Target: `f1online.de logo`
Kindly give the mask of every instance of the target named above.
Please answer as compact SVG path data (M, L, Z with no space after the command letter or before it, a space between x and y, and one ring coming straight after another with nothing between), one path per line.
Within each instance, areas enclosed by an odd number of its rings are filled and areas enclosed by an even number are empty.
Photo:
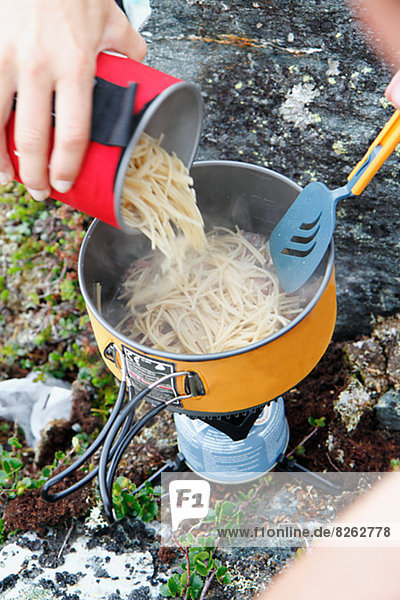
M174 480L169 483L169 494L172 524L172 530L176 531L180 523L186 519L199 519L204 518L208 514L210 498L210 485L208 481L196 479L197 480Z

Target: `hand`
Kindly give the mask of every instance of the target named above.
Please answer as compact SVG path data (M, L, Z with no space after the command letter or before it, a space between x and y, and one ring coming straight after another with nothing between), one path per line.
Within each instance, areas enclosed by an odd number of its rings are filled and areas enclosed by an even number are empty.
M389 101L391 101L396 108L400 110L400 69L394 76L386 89L385 94Z
M375 545L372 539L367 547L318 547L306 556L297 560L277 579L258 600L285 600L294 598L312 600L338 600L342 598L356 600L395 600L399 598L398 569L400 562L400 547L394 543L393 547ZM345 511L335 523L345 525L398 525L399 518L400 473L389 473L366 495L362 497Z
M119 52L139 61L145 57L146 48L144 40L132 27L124 14L113 0L1 0L0 5L0 183L4 185L13 179L14 171L7 151L5 128L9 118L15 92L17 99L14 136L19 158L20 178L35 199L42 200L50 195L50 186L62 193L67 192L72 186L79 172L89 139L94 78L98 53L107 49ZM56 122L54 145L49 163L52 96L55 91Z
M373 31L373 36L369 35L371 44L377 49L378 53L384 57L388 63L392 64L395 70L399 70L394 76L385 92L388 99L400 110L400 38L399 34L400 24L400 4L399 0L349 0L355 10L357 15L366 28Z

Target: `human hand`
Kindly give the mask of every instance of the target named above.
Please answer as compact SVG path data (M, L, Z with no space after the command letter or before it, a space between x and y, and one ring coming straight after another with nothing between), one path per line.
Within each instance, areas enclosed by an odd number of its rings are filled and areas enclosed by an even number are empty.
M7 149L5 130L12 108L15 91L17 95L14 138L19 157L19 176L35 200L42 200L50 196L50 186L62 193L66 193L72 186L79 172L88 143L90 131L93 88L97 55L103 50L113 50L140 61L145 57L146 47L144 40L132 27L124 14L113 0L1 0L0 5L0 183L4 185L13 179L14 171ZM55 92L55 107L56 121L54 143L49 165L51 118L53 92Z
M390 100L397 109L400 109L400 69L394 76L386 89L385 94L389 101Z
M399 600L398 567L400 563L400 546L394 542L392 546L380 545L371 540L367 546L339 547L318 547L309 554L297 560L277 578L257 600L285 600L293 598L312 600L337 600L341 598L356 600ZM368 494L359 499L342 514L335 523L343 525L399 524L400 473L388 473Z
M354 9L357 15L367 32L371 43L382 57L391 65L396 72L385 92L387 98L400 110L400 38L399 34L400 24L400 2L397 0L350 0L350 4Z

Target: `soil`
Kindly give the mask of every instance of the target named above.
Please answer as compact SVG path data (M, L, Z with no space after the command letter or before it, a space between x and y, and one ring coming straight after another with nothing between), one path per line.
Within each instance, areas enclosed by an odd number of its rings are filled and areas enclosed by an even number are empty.
M23 531L36 531L42 536L46 536L49 527L60 525L72 518L82 517L90 509L90 495L87 490L81 489L69 496L54 503L50 503L44 500L41 496L40 490L32 490L15 499L10 501L5 507L3 514L5 532L11 532L16 530ZM80 479L82 475L74 474L58 484L56 491L60 491L71 485Z

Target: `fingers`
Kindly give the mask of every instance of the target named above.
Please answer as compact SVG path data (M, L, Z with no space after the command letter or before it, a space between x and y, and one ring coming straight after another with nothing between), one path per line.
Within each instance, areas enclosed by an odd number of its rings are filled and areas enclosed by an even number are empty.
M6 132L5 128L9 119L13 101L13 94L8 98L0 98L0 171L0 185L5 185L12 181L14 174L13 166L8 153Z
M132 26L122 11L115 5L107 30L106 34L103 39L102 50L113 50L121 53L134 60L141 62L144 58L147 52L146 43L144 39Z
M359 19L363 22L366 27L366 32L371 43L382 56L386 58L390 63L400 66L400 39L398 33L400 17L400 2L396 0L351 0L351 3L356 11Z
M394 76L386 89L385 94L389 101L393 103L397 109L400 109L400 70Z
M66 193L72 186L79 172L88 143L90 132L92 98L95 67L91 68L85 64L81 70L75 62L73 73L56 82L54 90L52 78L45 74L45 69L41 77L37 69L29 69L23 72L19 82L14 135L16 147L19 154L19 173L21 180L35 200L43 200L50 195L50 186L61 193ZM55 113L56 117L53 149L49 168L50 134L52 126L52 106L53 90L55 94Z
M30 67L21 72L18 84L18 91L14 134L16 148L19 154L19 176L35 200L43 200L48 197L50 192L48 176L48 161L51 118L52 82L38 63L32 63Z
M7 151L6 137L1 132L9 118L14 91L17 90L17 100L14 135L15 143L19 156L19 177L35 199L42 200L50 195L51 187L61 193L68 192L78 176L88 144L90 134L94 79L98 52L105 49L114 50L140 62L146 54L146 42L132 27L123 12L111 0L102 7L97 4L93 15L98 14L92 29L83 23L81 11L76 24L74 11L63 13L63 19L53 20L57 26L54 30L46 25L49 21L41 19L27 19L26 26L32 30L32 39L36 40L32 50L29 46L29 35L21 51L12 53L17 57L11 73L15 79L7 83L0 63L0 183L9 181L14 173ZM50 146L52 126L52 99L55 91L55 112L54 143L50 156ZM14 49L14 36L9 43ZM66 2L63 6L71 6Z
M14 170L8 154L6 132L5 128L8 122L12 107L14 96L15 86L14 79L12 75L12 63L6 58L0 65L0 80L2 84L0 87L0 184L5 185L13 179L14 175Z
M93 85L96 67L95 61L89 65L82 60L80 67L75 67L73 76L64 78L56 83L56 114L55 141L50 164L50 179L51 187L61 193L67 193L72 186L79 173L87 147L90 134L93 93ZM146 44L143 38L132 27L124 14L113 4L113 9L105 29L101 44L102 49L111 49L122 53L135 60L142 61L146 53Z
M90 132L93 91L94 69L92 74L88 72L84 79L65 79L58 82L56 86L56 114L55 141L50 164L50 178L51 186L60 193L65 193L69 191L77 177L87 148Z
M131 25L127 21L124 35L121 36L121 40L118 44L118 51L130 58L136 60L140 62L145 58L147 50L146 43L143 37L137 32L133 29Z

